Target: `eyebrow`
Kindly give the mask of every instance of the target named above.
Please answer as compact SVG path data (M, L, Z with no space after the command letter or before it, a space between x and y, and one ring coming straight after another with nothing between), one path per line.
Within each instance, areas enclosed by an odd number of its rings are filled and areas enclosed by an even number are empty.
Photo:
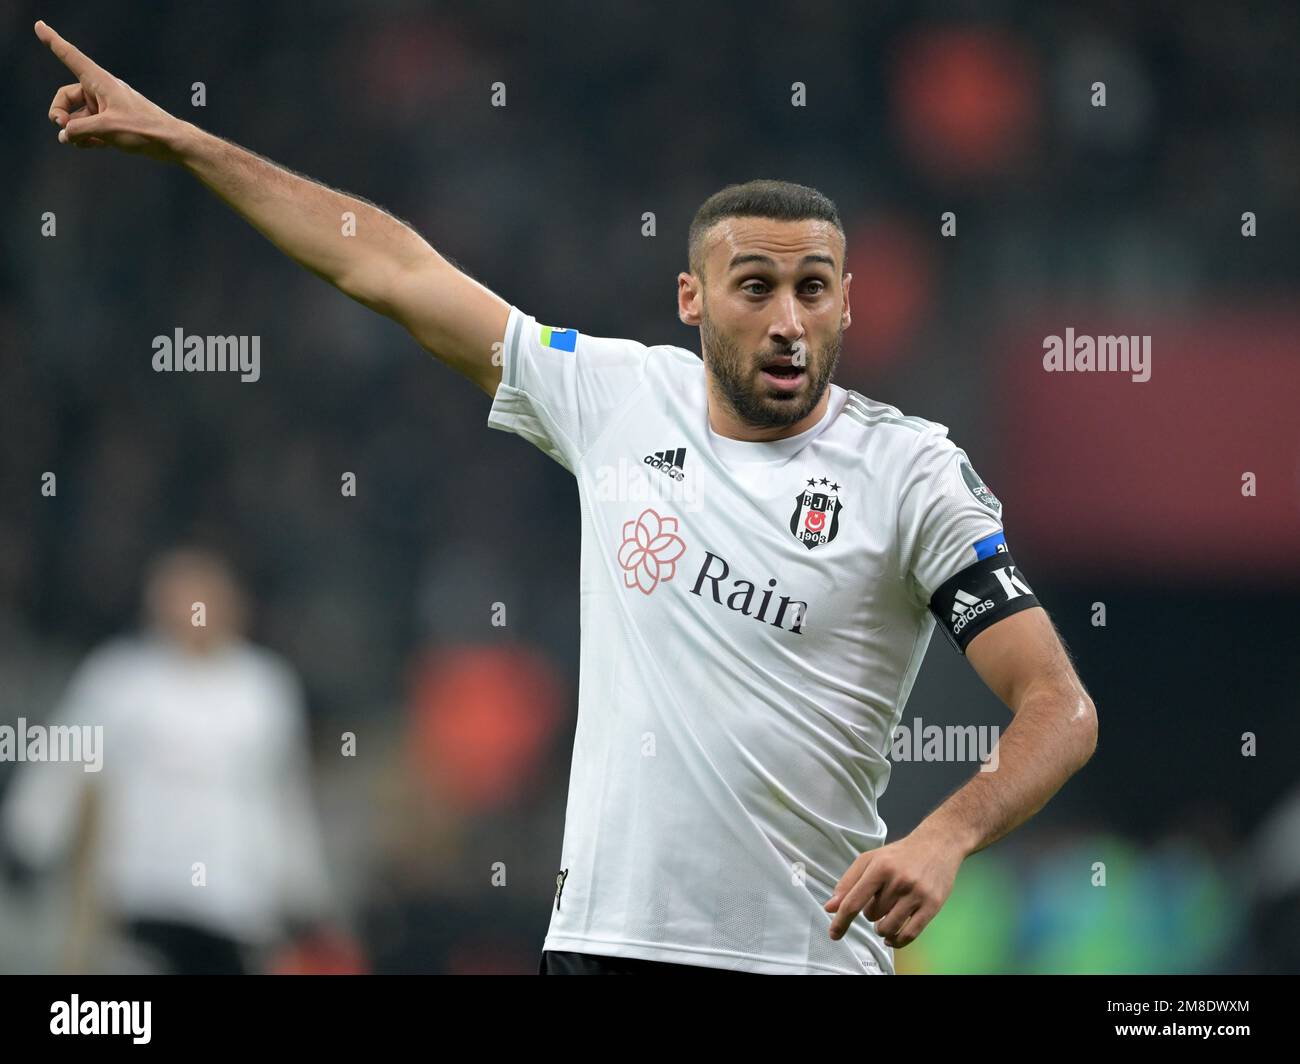
M769 256L758 253L750 253L733 256L728 265L728 271L734 271L737 267L748 264L758 264L775 267L777 262ZM834 260L829 256L821 254L810 254L803 257L799 262L800 266L816 263L825 264L833 269L836 265Z

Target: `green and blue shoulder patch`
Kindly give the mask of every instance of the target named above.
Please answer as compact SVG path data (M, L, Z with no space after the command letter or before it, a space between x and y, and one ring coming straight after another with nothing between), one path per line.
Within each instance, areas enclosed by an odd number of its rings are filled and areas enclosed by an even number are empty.
M558 328L542 325L541 330L540 341L543 346L558 350L571 352L575 351L578 334L578 330L566 328Z

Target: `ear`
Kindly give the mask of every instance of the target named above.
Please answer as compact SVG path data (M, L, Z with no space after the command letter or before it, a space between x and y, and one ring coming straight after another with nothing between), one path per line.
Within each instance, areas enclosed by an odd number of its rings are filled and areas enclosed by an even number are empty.
M702 283L693 273L681 272L678 276L678 305L679 319L685 324L698 327L701 323Z
M843 300L842 317L842 327L847 329L851 323L850 296L850 287L852 279L852 273L847 273L843 276L842 283Z

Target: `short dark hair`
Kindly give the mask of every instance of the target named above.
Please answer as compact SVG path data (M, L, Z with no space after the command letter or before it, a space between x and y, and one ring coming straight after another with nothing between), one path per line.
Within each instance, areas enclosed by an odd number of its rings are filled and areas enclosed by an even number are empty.
M688 259L690 271L702 277L704 235L720 220L735 217L755 217L783 221L820 220L831 223L848 242L835 203L816 189L787 181L758 179L741 184L730 185L709 197L698 210L690 226L688 236Z

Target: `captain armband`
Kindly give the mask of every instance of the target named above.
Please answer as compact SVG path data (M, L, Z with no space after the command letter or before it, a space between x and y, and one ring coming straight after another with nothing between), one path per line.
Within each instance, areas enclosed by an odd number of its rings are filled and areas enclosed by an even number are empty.
M998 621L1026 609L1040 604L1003 543L998 551L980 559L945 582L932 595L929 605L930 610L954 647L964 655L968 645L975 636Z

